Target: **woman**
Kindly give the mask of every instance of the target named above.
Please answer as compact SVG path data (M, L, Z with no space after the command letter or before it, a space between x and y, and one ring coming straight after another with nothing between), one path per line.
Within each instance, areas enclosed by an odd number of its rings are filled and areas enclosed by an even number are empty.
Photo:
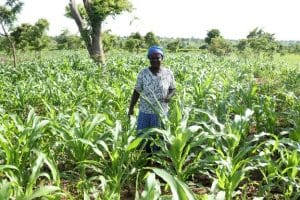
M164 53L162 48L158 46L153 46L148 49L148 53L147 55L150 62L150 67L145 68L140 71L138 75L137 80L131 99L128 115L133 115L134 111L134 107L138 100L141 95L141 98L139 107L139 111L137 123L137 129L140 130L147 128L160 127L159 114L167 115L168 111L168 104L171 99L175 93L175 81L174 76L172 71L166 68L161 66L162 62L164 58ZM150 149L146 147L147 153Z

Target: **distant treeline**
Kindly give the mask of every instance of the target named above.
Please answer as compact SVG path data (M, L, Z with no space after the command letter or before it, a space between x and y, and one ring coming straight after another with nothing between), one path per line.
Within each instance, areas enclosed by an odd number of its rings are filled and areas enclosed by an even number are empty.
M256 53L264 53L268 54L281 53L281 54L290 53L300 54L300 41L279 41L275 39L274 34L268 33L258 28L253 29L245 39L235 40L226 39L223 37L218 29L213 29L207 32L207 36L203 39L195 38L169 38L156 36L153 32L149 32L145 35L141 35L140 33L132 33L130 36L122 37L111 34L109 30L102 33L102 39L105 53L113 49L122 49L134 52L138 52L154 44L160 45L169 51L173 52L182 51L194 51L203 50L211 52L218 55L225 55L234 52L243 52L247 53L251 52ZM84 49L85 45L84 42L80 36L72 34L67 30L62 31L61 35L55 36L49 36L45 34L44 30L32 29L28 24L16 28L11 34L17 50L26 51L30 50L39 51L43 49L53 50L62 49ZM7 38L3 37L0 37L0 51L10 51ZM44 23L42 20L39 25L37 22L37 27Z

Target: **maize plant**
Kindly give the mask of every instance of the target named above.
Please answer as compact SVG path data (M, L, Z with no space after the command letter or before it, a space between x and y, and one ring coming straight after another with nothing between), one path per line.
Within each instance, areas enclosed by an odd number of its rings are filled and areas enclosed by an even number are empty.
M139 71L148 66L148 61L143 52L134 54L117 50L110 52L105 65L99 66L92 62L84 51L47 51L43 57L37 61L30 52L22 52L18 69L13 68L5 62L0 62L0 199L125 199L129 197L137 199L183 199L212 198L243 199L266 198L299 199L299 137L300 117L299 62L290 62L282 57L274 59L235 54L220 57L203 52L188 52L168 53L163 64L174 71L177 93L170 103L170 110L168 116L161 116L163 127L145 130L144 136L137 136L135 116L130 120L127 115L130 98ZM143 151L143 141L149 141L161 148L150 157Z

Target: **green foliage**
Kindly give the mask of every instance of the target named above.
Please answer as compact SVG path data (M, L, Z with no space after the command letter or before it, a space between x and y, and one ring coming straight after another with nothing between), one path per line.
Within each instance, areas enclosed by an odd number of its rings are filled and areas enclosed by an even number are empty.
M11 28L12 28L14 23L17 19L17 14L20 12L23 5L23 3L17 0L7 0L4 5L5 6L0 6L0 23L2 31L2 33L0 30L0 35L4 36L6 38L6 42L3 44L9 44L3 48L5 48L7 52L12 52L13 56L13 63L15 68L16 66L16 55L15 42L11 37L9 32Z
M61 34L55 37L54 39L56 42L57 49L79 49L84 47L84 45L82 39L81 40L80 36L70 34L68 30L63 30Z
M141 192L141 197L137 191L136 198L138 200L157 200L159 199L161 195L161 191L159 181L155 179L155 174L153 173L148 173L146 176L146 186L142 193Z
M299 198L299 193L295 192L299 190L300 187L299 182L299 145L295 141L288 139L280 139L276 136L273 135L271 139L262 146L260 151L261 166L260 170L263 175L264 181L260 188L259 193L267 196L271 196L273 191L278 191L282 194L282 198L289 199L295 199ZM273 157L275 153L276 157Z
M87 3L79 4L77 8L82 18L87 22L89 26L93 26L96 22L102 22L109 16L114 16L120 14L125 11L131 11L132 9L132 5L129 1L125 0L92 0ZM73 18L69 5L65 8L66 12L65 16L68 17Z
M216 37L218 38L212 38L209 48L209 52L210 51L215 54L221 56L221 55L225 55L231 52L232 52L233 48L231 44L227 41L221 37Z
M40 19L33 25L31 25L26 23L22 24L14 29L11 34L12 37L15 42L17 48L20 49L24 50L28 49L30 50L39 51L47 47L47 42L48 44L49 39L46 35L46 30L48 29L49 25L48 21L44 19Z
M4 51L9 54L11 53L11 49L9 47L8 49L9 45L9 39L8 41L7 37L0 37L0 51Z
M207 44L207 46L205 45L203 45L199 48L204 49L208 49L208 50L216 55L220 56L225 55L233 51L233 47L230 42L224 39L221 35L220 31L217 29L213 29L209 31L208 30L207 37L204 39Z
M189 189L185 183L180 180L176 177L174 177L170 174L164 170L155 168L152 170L165 181L170 185L170 187L173 196L172 199L177 200L195 200L195 198L193 194Z
M204 39L207 44L211 45L212 41L212 39L222 37L220 31L217 29L212 29L207 32L207 37Z
M60 177L55 164L52 159L45 154L41 152L43 148L41 144L43 135L47 128L49 121L40 119L39 117L35 115L33 110L31 110L26 121L24 122L16 116L11 116L10 118L4 117L3 122L10 122L15 126L4 126L2 131L6 131L6 136L0 136L0 160L4 160L5 164L0 164L0 177L2 173L6 179L0 180L0 185L3 184L5 188L1 191L0 195L9 195L18 199L31 199L39 197L46 196L51 193L59 192ZM48 172L44 172L43 166L47 165ZM44 181L46 185L39 185L39 183ZM10 182L6 182L7 179Z
M246 39L242 39L238 42L237 47L237 49L240 51L246 51L247 48L249 48L249 45Z
M31 42L30 42L32 50L39 51L47 46L48 40L48 38L45 33L46 31L49 27L49 22L45 19L39 19L34 25L32 28L31 37Z
M139 34L141 33L136 32L136 33L131 34L128 38L125 43L125 46L126 50L130 51L131 52L139 52L143 45L143 37Z
M148 48L153 45L159 45L159 41L158 39L153 32L148 32L144 37L145 43L147 48Z
M295 44L291 46L289 52L294 53L300 54L300 44L298 43L299 44Z
M104 51L107 52L113 49L117 49L118 47L118 41L116 36L111 34L110 35L110 31L104 31L102 34L102 39L104 47Z
M268 33L264 31L262 30L264 29L255 28L254 30L250 31L250 32L247 37L247 39L244 39L239 42L237 46L239 50L245 51L246 50L249 48L254 52L257 54L262 53L267 53L268 55L272 55L279 50L280 47L278 42L275 39L274 34Z
M66 8L66 16L74 19L79 29L79 31L89 53L91 58L98 63L105 63L104 51L103 46L101 33L102 29L102 24L108 16L114 16L120 14L125 11L132 11L132 4L127 0L92 0L90 1L83 1L83 6L77 6L74 1L70 1L68 10Z
M132 7L131 3L129 1L125 0L92 0L89 8L86 7L86 10L89 17L90 22L93 24L96 22L103 21L107 18L105 17L112 15L112 16L120 14L124 11L131 11Z
M3 51L5 49L3 48L5 43L5 38L2 36L0 36L0 51Z
M136 191L136 199L169 199L177 197L189 199L201 190L206 192L203 198L215 199L222 195L228 199L266 198L299 199L299 126L299 58L294 55L287 57L277 56L274 60L257 57L241 57L233 54L222 56L200 52L187 52L169 53L163 64L173 69L176 80L177 94L171 102L169 116L163 119L164 129L146 129L144 137L137 137L135 115L129 120L126 113L138 71L149 64L144 53L134 54L124 51L109 51L110 56L104 69L93 63L85 52L77 51L47 51L42 59L36 60L32 52L22 53L22 62L17 70L1 61L0 79L0 198L21 196L54 199L72 198L77 199L124 199L129 196L128 191ZM153 142L162 149L150 157L142 149L143 140ZM159 137L151 139L150 134L158 134ZM43 190L44 197L40 195Z
M28 48L30 40L26 37L30 36L30 30L32 27L33 26L27 23L24 23L19 26L15 28L14 29L11 34L11 35L15 42L18 49L25 50L27 48Z
M180 41L178 40L174 40L176 41L172 41L167 44L167 49L168 49L173 52L177 52L179 48Z
M16 20L17 18L17 14L21 11L23 4L21 1L17 0L6 0L5 4L4 6L0 6L0 23L3 25L7 25L5 26L11 27Z

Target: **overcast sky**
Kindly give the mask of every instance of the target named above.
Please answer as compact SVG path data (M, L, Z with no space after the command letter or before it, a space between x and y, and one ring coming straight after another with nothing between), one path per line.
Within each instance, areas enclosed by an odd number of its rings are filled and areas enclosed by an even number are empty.
M209 30L215 28L219 29L224 38L229 39L239 39L246 38L249 32L256 27L261 28L265 31L270 33L274 33L277 40L300 40L300 10L300 0L130 0L135 8L132 13L119 15L113 20L109 17L104 24L104 29L110 29L114 35L127 36L134 32L138 32L143 35L151 30L156 35L165 37L187 37L204 38ZM75 22L68 18L64 17L64 10L69 1L67 0L23 0L24 4L23 10L19 16L19 23L23 22L32 23L36 22L40 18L46 18L50 23L49 35L59 35L64 28L68 29L73 33L78 33ZM1 5L5 0L0 0ZM76 0L78 4L82 0Z

